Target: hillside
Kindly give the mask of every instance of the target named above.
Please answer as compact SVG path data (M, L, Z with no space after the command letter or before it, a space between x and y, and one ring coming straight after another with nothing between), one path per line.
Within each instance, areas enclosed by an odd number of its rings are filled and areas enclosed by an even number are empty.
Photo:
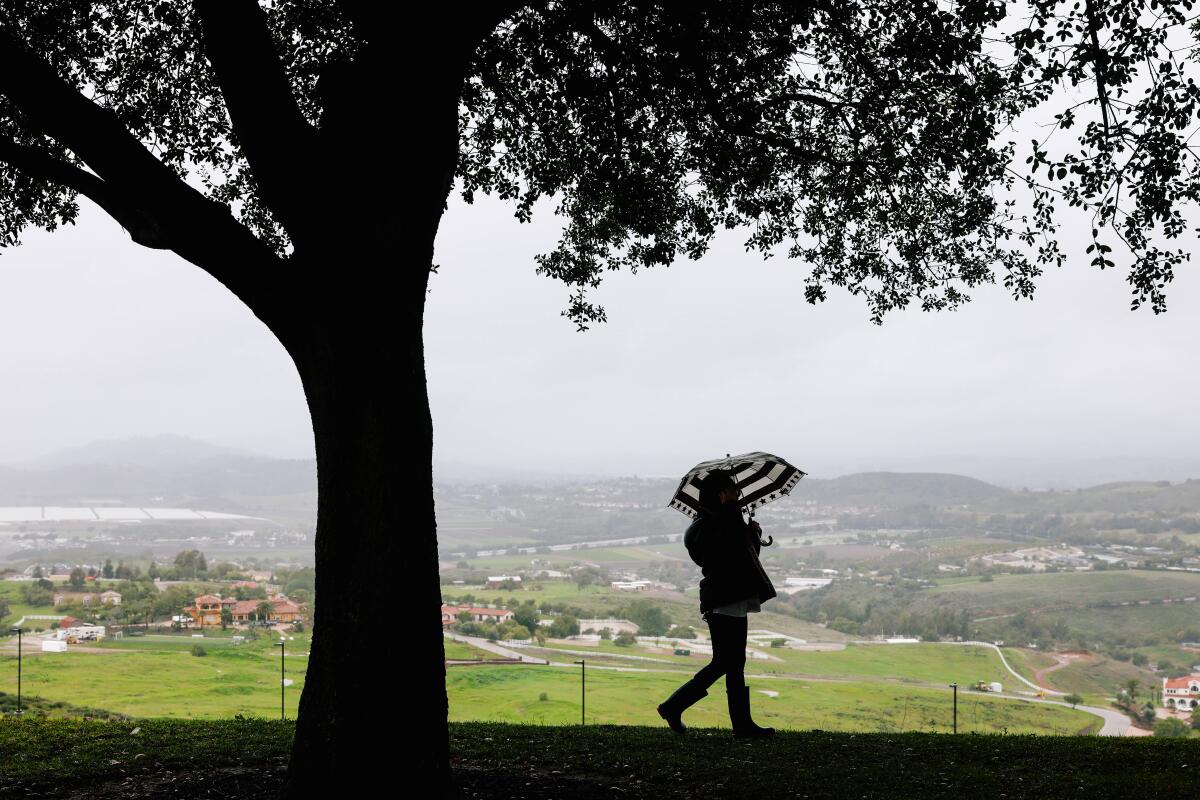
M726 798L803 797L818 799L917 797L928 798L997 797L1075 798L1194 797L1200 792L1200 770L1163 768L1163 764L1187 765L1196 754L1193 740L914 734L857 734L780 732L767 741L735 742L724 729L693 728L684 740L661 727L541 726L483 723L450 724L451 765L464 800L646 798L669 800L707 796ZM75 800L220 797L231 798L270 797L280 789L294 725L263 720L215 722L153 720L140 723L134 736L133 724L28 720L0 722L0 796L67 797Z

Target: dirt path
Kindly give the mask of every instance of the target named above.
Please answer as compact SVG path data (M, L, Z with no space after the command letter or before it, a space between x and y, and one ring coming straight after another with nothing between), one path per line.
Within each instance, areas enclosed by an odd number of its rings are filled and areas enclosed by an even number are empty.
M1049 654L1055 659L1056 664L1034 671L1034 681L1041 686L1054 691L1046 677L1050 673L1064 668L1077 662L1095 660L1088 654L1066 652Z

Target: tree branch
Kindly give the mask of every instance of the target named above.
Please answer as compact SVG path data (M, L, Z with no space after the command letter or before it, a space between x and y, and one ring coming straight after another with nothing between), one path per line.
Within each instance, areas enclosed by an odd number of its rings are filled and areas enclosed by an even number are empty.
M135 243L154 249L168 249L169 246L163 238L160 224L151 214L129 202L103 180L88 172L33 147L21 145L7 138L0 138L0 161L29 176L56 184L84 195L97 204L126 229Z
M290 298L280 297L279 290L268 283L269 271L282 263L272 250L232 216L229 208L208 198L188 184L145 149L113 112L96 104L59 76L49 64L27 51L10 29L0 27L0 94L18 108L33 131L56 140L89 166L118 198L137 198L137 208L152 209L160 227L153 240L209 273L229 289L282 338L284 321L274 318ZM42 162L41 168L54 167Z
M325 160L312 157L320 148L319 138L300 110L275 49L265 15L255 0L194 0L202 28L206 55L215 72L237 140L254 174L259 193L297 247L301 247L306 238L325 228L315 214L316 204L310 201L323 185L320 175L316 181L301 166L319 167Z

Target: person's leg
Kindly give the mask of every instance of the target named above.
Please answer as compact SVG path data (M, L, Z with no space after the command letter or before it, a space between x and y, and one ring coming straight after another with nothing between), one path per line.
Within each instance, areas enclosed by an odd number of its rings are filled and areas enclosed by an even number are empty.
M723 673L723 667L716 658L716 639L724 637L725 630L720 619L714 622L714 617L720 618L724 615L708 614L705 619L709 624L710 638L714 643L714 658L702 668L692 678L683 684L665 701L658 706L658 714L678 733L684 733L686 729L681 720L682 712L707 695L707 690Z
M705 618L709 628L709 637L713 652L710 662L697 672L692 681L706 689L710 687L726 670L721 657L725 650L724 643L728 636L729 629L728 622L732 618L727 615L710 612Z
M744 675L748 627L748 617L727 617L730 621L724 633L722 661L725 677L727 690L745 686Z

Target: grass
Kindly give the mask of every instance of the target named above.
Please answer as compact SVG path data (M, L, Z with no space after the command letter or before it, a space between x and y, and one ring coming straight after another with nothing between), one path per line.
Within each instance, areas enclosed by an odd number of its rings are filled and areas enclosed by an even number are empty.
M976 577L941 579L936 587L927 590L930 597L952 598L963 607L975 612L1016 612L1050 606L1080 607L1102 602L1133 602L1169 598L1200 597L1200 574L1149 570L1110 570L1100 571L996 575L991 582L982 582ZM1193 615L1200 606L1188 603Z
M23 660L23 692L51 702L65 702L134 717L161 717L228 718L238 714L277 718L280 712L280 658L272 637L264 636L236 647L224 638L193 639L189 636L153 635L72 647L66 654L34 652ZM309 645L307 634L298 634L287 644L286 677L295 682L282 690L287 715L294 719L303 683ZM0 685L15 691L16 657L0 656ZM202 658L191 654L191 647L200 642L208 654Z
M952 727L952 697L949 689L834 681L748 678L755 718L761 724L789 730L899 731L903 730L950 731ZM579 670L529 665L458 669L446 673L451 721L522 721L555 726L579 721L581 713L581 683ZM654 707L688 677L686 673L648 672L631 673L596 670L587 672L587 719L589 724L638 725L662 725ZM1001 699L973 692L959 691L959 732L1074 733L1099 729L1100 719L1089 714L1063 707ZM717 681L704 699L687 711L687 723L711 727L728 727L729 723L723 680ZM760 690L778 692L778 697L767 697Z
M687 737L678 737L662 727L545 726L453 721L449 727L451 762L465 796L487 800L520 796L592 798L632 797L674 800L702 795L727 798L802 797L817 799L921 797L926 798L999 797L1074 798L1188 798L1200 795L1200 770L1162 766L1192 764L1200 752L1198 740L895 733L780 732L768 740L734 741L726 731L692 727ZM170 775L164 794L181 797L175 775L211 774L222 767L249 767L259 779L255 791L225 797L268 796L279 788L293 733L292 724L261 720L200 721L150 720L135 724L24 719L0 721L0 796L24 796L71 787L115 786Z

